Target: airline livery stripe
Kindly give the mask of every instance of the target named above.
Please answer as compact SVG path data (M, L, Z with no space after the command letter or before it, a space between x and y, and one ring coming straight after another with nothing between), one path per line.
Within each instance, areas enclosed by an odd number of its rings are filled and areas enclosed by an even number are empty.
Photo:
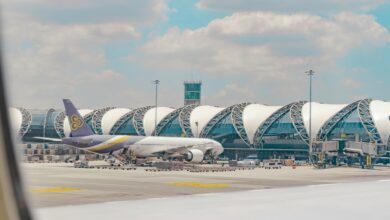
M99 151L104 150L111 147L115 145L123 142L130 138L128 137L130 136L119 136L121 137L116 137L109 140L103 143L87 148L86 150L95 151Z

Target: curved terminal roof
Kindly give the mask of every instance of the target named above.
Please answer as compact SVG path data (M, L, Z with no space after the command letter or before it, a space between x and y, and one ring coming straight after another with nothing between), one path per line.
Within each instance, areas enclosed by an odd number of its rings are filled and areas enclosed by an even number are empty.
M316 137L316 136L322 127L326 122L327 121L340 111L348 105L344 104L323 104L315 102L312 102L312 132L311 137ZM310 108L310 103L307 103L303 105L302 110L302 115L305 127L308 133L309 133Z
M22 124L23 118L23 116L19 109L15 108L10 108L9 111L10 119L10 123L13 130L17 132L16 133L20 130Z
M377 100L373 100L370 105L370 110L372 118L377 129L381 137L384 144L387 144L389 139L390 129L390 102L385 102Z
M116 108L108 111L104 114L102 118L101 123L103 134L109 134L110 130L121 117L131 111L130 109L124 108Z
M66 137L69 137L70 133L70 126L68 121L68 117L66 116L64 120L64 124L63 122L64 128L64 133ZM78 110L81 116L83 117L88 114L92 112L94 110L88 109L82 109Z
M240 132L239 136L245 139L246 144L253 144L256 132L263 123L268 119L273 118L273 114L282 108L282 106L270 106L259 104L246 104L236 111L234 117L243 117L241 118L236 118L232 121L234 125L240 127L234 132ZM228 114L224 111L232 108L227 108L205 105L194 107L191 111L185 112L185 118L179 118L180 122L180 126L183 126L182 120L184 120L187 131L191 129L193 135L197 137L205 131L207 125L216 126L210 123L219 114L224 113L223 116ZM371 115L370 122L374 123L376 130L384 144L390 144L390 102L370 99L364 107L369 107L369 111ZM316 137L328 120L332 119L338 112L348 110L345 114L352 110L344 108L349 105L339 104L321 104L313 101L312 106L312 137ZM31 120L30 115L33 121L42 120L47 114L48 110L26 110L29 114L23 116L24 112L16 108L10 108L9 113L11 117L10 121L13 129L19 132L23 123L29 123L22 120ZM122 116L127 114L133 110L125 108L115 108L107 111L101 118L99 117L101 128L104 134L108 134L109 132ZM155 108L147 107L137 119L141 128L145 135L152 135L155 128ZM298 109L292 109L295 111L299 110L298 114L294 114L294 124L300 132L309 131L309 103L302 104ZM63 127L65 136L69 136L70 130L67 116L61 124L63 118L63 114L55 114L54 118L55 132L62 131L61 125ZM157 107L157 123L161 123L164 118L175 110L167 107ZM83 117L94 111L90 109L81 109L79 111ZM51 125L46 129L54 129ZM47 132L48 135L53 132ZM354 103L362 103L358 101ZM335 123L339 122L336 119ZM93 118L91 120L98 120Z
M152 135L154 131L155 127L155 112L156 108L150 108L145 114L143 120L143 124L146 137L147 136ZM157 107L157 124L166 116L170 113L175 110L175 109L167 107Z
M224 109L225 108L220 107L216 107L207 105L202 105L204 106L199 106L194 109L191 113L190 118L191 129L193 134L194 134L194 137L198 137L201 132L211 119ZM197 121L198 125L197 127L196 123Z
M282 107L280 106L270 106L259 104L251 104L246 107L245 108L243 112L243 122L246 133L251 144L253 144L253 139L257 129L258 129L263 122L279 109Z

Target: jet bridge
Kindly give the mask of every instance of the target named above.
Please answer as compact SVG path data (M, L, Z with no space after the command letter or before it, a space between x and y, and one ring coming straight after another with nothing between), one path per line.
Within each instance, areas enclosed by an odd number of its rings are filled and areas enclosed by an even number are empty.
M349 141L341 139L339 140L328 141L322 142L313 142L313 160L317 168L323 168L346 165L351 166L358 164L362 168L372 168L373 164L373 158L379 157L378 156L382 150L382 146L378 145L375 143Z

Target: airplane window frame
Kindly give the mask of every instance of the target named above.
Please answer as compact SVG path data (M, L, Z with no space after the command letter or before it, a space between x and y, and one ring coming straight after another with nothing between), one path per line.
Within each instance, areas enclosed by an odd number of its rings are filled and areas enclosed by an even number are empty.
M5 86L4 68L3 61L2 38L0 38L0 132L3 132L0 136L0 152L4 154L0 156L3 161L4 167L1 168L0 177L1 182L8 183L3 185L1 190L7 190L9 195L7 200L7 197L0 198L4 204L8 213L4 213L11 219L15 218L16 219L29 220L33 218L30 211L29 204L24 191L22 179L17 160L16 151L12 134L10 128L10 120L8 110L7 94Z

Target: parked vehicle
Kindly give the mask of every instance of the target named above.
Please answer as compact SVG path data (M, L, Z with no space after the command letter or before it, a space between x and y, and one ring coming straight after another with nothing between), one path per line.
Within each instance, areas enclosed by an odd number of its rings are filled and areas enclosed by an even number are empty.
M255 154L251 155L250 155L246 157L243 161L245 161L249 163L252 162L256 165L259 165L260 164L260 160L259 160L257 155Z
M271 160L267 160L263 161L264 167L266 169L281 169L282 167L282 162L279 160L273 159Z

